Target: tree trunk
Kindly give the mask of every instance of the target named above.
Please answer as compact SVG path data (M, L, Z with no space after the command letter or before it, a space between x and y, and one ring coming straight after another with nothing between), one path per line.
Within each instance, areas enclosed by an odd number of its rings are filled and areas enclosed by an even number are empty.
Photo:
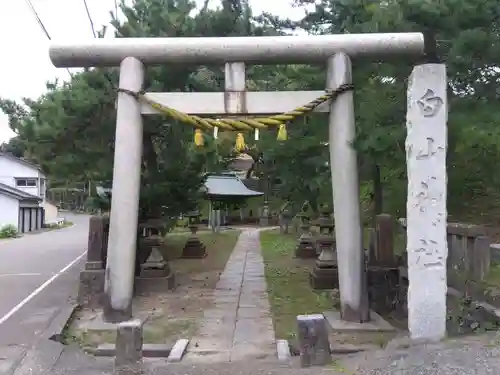
M376 215L383 213L383 188L381 178L381 173L379 164L374 164L372 173L373 173L372 177L373 187L373 220L375 220Z

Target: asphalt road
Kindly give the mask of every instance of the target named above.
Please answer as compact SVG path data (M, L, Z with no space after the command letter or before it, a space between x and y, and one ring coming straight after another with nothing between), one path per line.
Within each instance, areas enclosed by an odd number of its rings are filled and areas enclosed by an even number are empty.
M79 272L83 268L87 246L88 230L88 216L61 212L61 216L74 223L73 227L39 233L25 235L21 238L9 240L0 240L0 374L17 355L34 343L38 335L42 333L59 309L76 295Z

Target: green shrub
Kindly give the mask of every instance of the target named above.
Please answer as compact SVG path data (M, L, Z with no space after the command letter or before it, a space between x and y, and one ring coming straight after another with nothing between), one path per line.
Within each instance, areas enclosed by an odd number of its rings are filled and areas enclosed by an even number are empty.
M0 228L0 237L1 239L10 238L14 238L18 236L18 234L17 230L15 226L11 224L7 224L9 225L5 225Z

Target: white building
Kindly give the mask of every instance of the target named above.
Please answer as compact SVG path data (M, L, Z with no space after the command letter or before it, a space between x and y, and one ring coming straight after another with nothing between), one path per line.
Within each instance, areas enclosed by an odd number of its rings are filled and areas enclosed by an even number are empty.
M40 229L45 221L45 212L44 205L49 203L45 201L46 193L46 177L40 167L27 161L13 156L7 153L0 153L0 228L9 224L15 226L20 233L32 231Z

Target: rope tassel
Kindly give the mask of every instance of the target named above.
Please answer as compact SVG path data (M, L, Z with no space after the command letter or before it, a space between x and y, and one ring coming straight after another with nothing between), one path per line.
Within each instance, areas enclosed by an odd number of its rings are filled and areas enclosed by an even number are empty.
M284 124L280 124L279 127L277 136L277 140L282 141L288 140L287 139L287 132L286 125Z
M236 136L235 149L237 152L241 152L245 151L246 148L245 141L243 133L239 132Z
M200 129L196 129L195 131L194 138L194 142L197 147L202 147L204 144L204 139L202 131Z

